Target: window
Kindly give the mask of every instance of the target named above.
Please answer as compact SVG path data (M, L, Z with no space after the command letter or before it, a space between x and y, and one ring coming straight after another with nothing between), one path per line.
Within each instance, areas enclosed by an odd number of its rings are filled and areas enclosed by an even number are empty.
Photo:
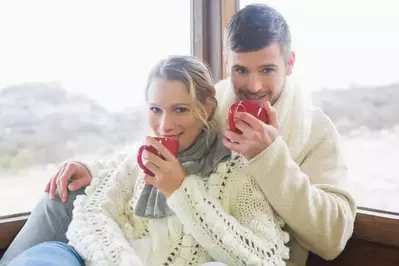
M313 99L331 118L341 133L344 150L348 164L352 190L359 206L393 212L399 212L399 172L397 168L399 153L399 71L396 64L399 60L399 40L396 26L399 22L396 12L396 2L388 0L374 1L351 1L339 0L329 1L307 0L265 0L260 2L268 3L283 14L291 28L293 48L296 53L297 62L294 70L302 85L313 91ZM240 0L241 8L253 2L249 0Z
M149 70L159 59L170 54L190 54L191 45L190 28L190 1L185 0L163 1L58 1L46 0L28 1L1 1L0 10L0 84L0 216L30 211L42 196L45 185L54 173L59 163L70 158L95 158L107 156L130 143L140 130L135 122L144 100L144 88Z

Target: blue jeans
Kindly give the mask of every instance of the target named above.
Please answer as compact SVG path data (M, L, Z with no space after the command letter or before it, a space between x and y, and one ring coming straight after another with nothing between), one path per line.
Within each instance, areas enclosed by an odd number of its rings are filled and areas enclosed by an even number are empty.
M8 266L84 266L84 262L74 248L62 242L52 241L49 242L41 243L26 250L9 262Z
M7 266L73 266L83 266L85 265L83 260L72 246L70 246L62 242L52 241L48 242L42 243L28 249L13 259ZM201 265L203 266L226 266L228 265L218 262L211 262L207 263Z
M71 221L73 208L73 203L77 196L78 195L84 195L84 187L74 192L68 192L68 199L66 203L61 202L57 192L55 200L51 200L47 194L44 195L33 210L26 223L14 240L4 255L0 260L0 266L5 266L14 258L26 250L41 243L49 241L57 241L67 243L67 240L65 234Z

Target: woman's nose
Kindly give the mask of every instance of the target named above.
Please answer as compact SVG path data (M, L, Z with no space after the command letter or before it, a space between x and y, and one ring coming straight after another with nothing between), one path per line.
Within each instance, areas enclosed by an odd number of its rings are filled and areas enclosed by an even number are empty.
M175 125L173 119L174 118L169 115L165 114L166 115L163 115L160 125L160 128L163 133L167 133L171 131L175 128Z

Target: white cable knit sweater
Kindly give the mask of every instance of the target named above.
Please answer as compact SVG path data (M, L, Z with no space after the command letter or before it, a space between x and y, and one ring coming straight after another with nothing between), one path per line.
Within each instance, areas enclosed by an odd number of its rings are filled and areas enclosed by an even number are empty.
M288 234L282 231L283 221L277 217L253 176L243 173L242 168L246 167L248 162L240 156L234 154L232 159L218 165L217 170L210 177L202 178L194 175L186 177L181 187L168 198L167 203L177 216L158 219L141 218L134 215L135 202L145 183L136 165L136 156L122 157L115 161L89 166L93 179L92 184L86 188L86 195L78 196L74 204L73 218L67 233L69 244L73 246L89 266L116 265L199 265L215 260L231 265L285 265L289 251L285 244L288 240Z

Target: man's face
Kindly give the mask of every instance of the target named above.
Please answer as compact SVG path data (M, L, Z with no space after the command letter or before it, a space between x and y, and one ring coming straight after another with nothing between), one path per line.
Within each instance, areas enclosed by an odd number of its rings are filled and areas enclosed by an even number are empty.
M284 88L286 77L291 74L295 59L294 53L290 51L290 55L287 61L285 59L278 44L273 44L258 51L237 53L232 51L228 51L225 58L228 71L230 77L237 97L241 100L253 100L258 102L263 105L264 101L270 101L271 105L275 103Z

